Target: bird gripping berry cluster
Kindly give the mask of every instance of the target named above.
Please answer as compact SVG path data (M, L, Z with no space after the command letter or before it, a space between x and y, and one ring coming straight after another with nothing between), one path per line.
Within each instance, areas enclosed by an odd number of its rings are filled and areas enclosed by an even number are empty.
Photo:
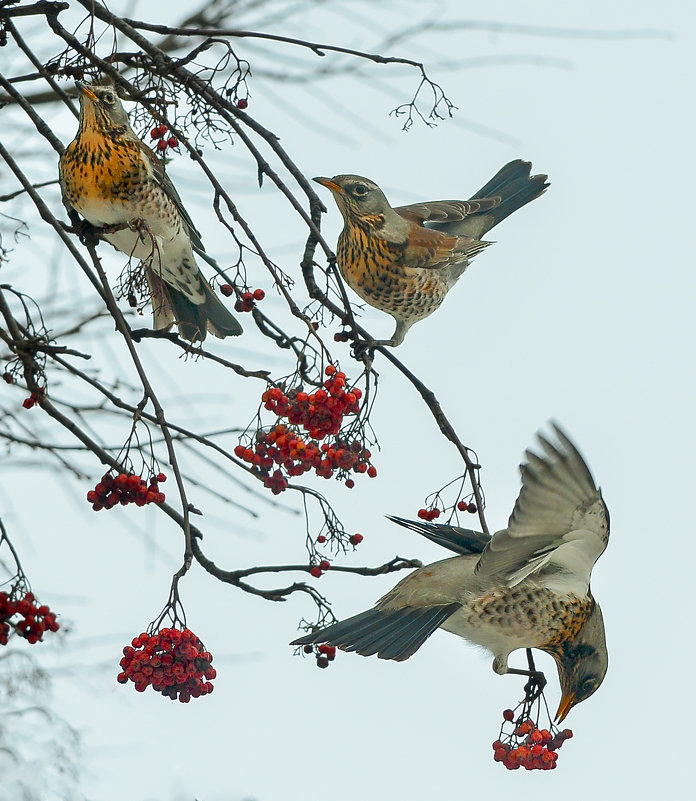
M494 761L500 762L509 770L515 770L523 767L527 770L551 770L557 767L558 750L566 740L572 738L573 732L569 729L559 730L551 723L549 729L540 729L532 719L523 715L515 719L515 713L510 709L503 711L503 721L499 737L493 744ZM511 733L505 733L506 723L514 723L514 727Z
M119 683L134 682L136 691L143 692L150 686L164 696L184 703L213 691L212 679L216 678L216 671L211 665L213 658L195 634L189 629L165 628L151 635L143 633L133 639L131 645L124 647L120 664L123 670L116 678Z
M0 645L7 645L12 627L17 634L23 637L31 644L41 641L44 631L57 632L60 627L56 620L56 616L47 605L37 605L33 593L27 591L21 599L14 599L11 594L0 592ZM11 620L16 616L21 617L21 620Z
M299 476L313 469L319 477L330 478L337 472L345 474L349 471L366 474L373 479L377 474L376 468L370 464L371 453L360 440L339 437L345 416L360 414L359 401L363 393L358 387L346 388L346 374L329 365L325 370L327 378L322 387L311 394L296 388L285 393L278 387L272 387L261 394L264 408L287 420L287 424L279 422L267 431L257 429L254 448L239 444L235 449L235 455L252 465L252 471L263 476L265 485L276 495L287 488L287 476ZM355 483L348 478L345 485L352 487ZM329 437L335 437L332 441L319 443Z

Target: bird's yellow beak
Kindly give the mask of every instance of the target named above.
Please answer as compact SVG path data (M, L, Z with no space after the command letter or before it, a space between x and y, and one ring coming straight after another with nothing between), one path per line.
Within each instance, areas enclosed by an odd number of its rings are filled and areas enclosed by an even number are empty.
M335 193L342 194L344 193L344 189L341 186L330 179L322 177L316 177L312 179L318 183L324 186L330 190Z
M555 718L555 723L561 723L566 717L573 705L576 697L575 693L569 693L562 696Z
M96 94L93 91L90 86L80 81L75 81L76 85L81 94L87 98L92 101L96 101L98 99Z

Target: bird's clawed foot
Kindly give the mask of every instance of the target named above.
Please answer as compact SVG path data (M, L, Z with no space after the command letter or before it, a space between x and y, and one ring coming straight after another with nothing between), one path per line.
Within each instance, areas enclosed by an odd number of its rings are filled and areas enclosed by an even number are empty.
M101 229L93 225L86 220L76 216L72 220L74 232L82 244L86 246L95 246L99 243Z
M542 694L547 683L547 680L544 673L536 669L531 649L526 649L528 665L528 670L512 668L507 669L508 674L527 676L528 680L524 687L526 703L532 703L538 699Z
M111 234L130 226L126 224L109 225L99 226L93 224L82 218L76 216L72 220L74 233L77 235L81 243L88 246L96 246L102 237L107 234Z
M355 338L353 342L351 348L356 359L364 361L367 360L372 361L375 348L386 346L390 347L393 346L393 340L359 339Z

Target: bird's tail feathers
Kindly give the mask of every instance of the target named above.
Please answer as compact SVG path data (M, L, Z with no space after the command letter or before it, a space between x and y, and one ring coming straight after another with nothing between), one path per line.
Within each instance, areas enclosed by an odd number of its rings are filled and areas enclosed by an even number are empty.
M496 196L500 196L500 203L492 209L470 215L463 223L461 233L479 239L492 228L514 212L542 194L549 185L546 174L530 175L532 163L517 159L508 163L476 193L472 196L471 200Z
M490 539L489 535L472 530L445 524L437 524L425 521L405 519L397 516L387 515L389 520L418 533L439 545L461 555L477 555L481 553Z
M207 329L207 319L204 312L205 304L199 306L192 302L185 294L171 286L168 286L174 316L181 338L194 343L202 342L205 338Z
M240 336L243 332L242 326L239 322L222 302L214 293L211 287L205 282L204 286L206 295L206 299L201 308L207 320L207 326L209 331L219 338L223 338L229 336Z
M345 651L354 651L361 655L366 656L377 654L379 658L397 661L403 661L413 655L433 632L461 606L457 603L427 607L406 607L398 609L371 609L323 629L304 636L292 642L291 645L302 645L314 643L325 643L333 645Z

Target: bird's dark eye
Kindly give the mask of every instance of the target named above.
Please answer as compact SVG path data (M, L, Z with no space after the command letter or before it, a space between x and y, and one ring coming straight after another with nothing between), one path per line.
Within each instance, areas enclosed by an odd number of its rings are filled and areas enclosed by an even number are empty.
M583 682L582 686L582 690L584 694L589 694L593 692L597 687L597 683L596 679L592 678L588 678Z
M368 193L368 188L363 184L356 184L353 190L354 194L359 196L363 196Z
M108 104L113 104L115 101L115 95L111 92L106 92L102 97L103 100Z

